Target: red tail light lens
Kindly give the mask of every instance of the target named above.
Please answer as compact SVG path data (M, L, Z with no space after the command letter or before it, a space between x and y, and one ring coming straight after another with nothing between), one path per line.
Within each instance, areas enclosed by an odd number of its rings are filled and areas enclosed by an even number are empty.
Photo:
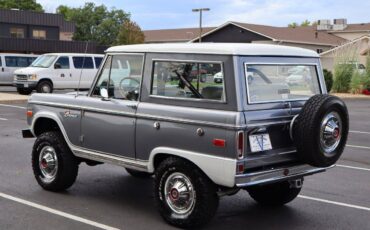
M243 131L239 131L237 134L237 155L238 159L243 159L244 157L244 133Z

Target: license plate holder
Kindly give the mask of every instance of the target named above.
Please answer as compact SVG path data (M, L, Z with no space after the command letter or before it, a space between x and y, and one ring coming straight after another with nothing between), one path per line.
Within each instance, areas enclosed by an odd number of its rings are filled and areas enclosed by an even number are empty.
M265 133L261 134L249 135L249 140L250 144L251 152L260 152L265 151L273 149L272 148L270 137L268 133Z

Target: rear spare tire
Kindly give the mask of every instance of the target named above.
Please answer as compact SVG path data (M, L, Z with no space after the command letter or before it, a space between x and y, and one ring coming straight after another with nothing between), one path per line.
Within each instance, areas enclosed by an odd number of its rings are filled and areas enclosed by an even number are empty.
M296 120L293 127L293 136L295 144L297 148L299 158L306 163L318 167L327 167L336 163L343 151L347 140L349 126L348 111L344 102L337 97L329 95L315 95L306 102Z

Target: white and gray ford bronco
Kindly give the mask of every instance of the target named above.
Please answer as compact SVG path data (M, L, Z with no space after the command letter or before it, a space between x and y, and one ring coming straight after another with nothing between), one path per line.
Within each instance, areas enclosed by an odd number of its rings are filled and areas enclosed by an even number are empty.
M37 181L45 190L60 191L69 188L76 180L80 163L84 162L88 165L107 163L123 166L134 177L154 177L154 195L160 214L168 223L180 227L193 227L207 223L215 214L221 196L234 194L245 189L255 201L264 205L282 205L291 201L299 194L305 176L323 172L334 165L342 153L346 143L349 125L347 108L341 99L327 94L319 57L315 52L298 48L268 45L244 44L168 44L117 46L107 50L106 55L88 94L67 94L63 95L33 94L29 100L27 112L28 129L23 131L23 137L37 137L32 152L32 168ZM222 80L215 81L215 75Z

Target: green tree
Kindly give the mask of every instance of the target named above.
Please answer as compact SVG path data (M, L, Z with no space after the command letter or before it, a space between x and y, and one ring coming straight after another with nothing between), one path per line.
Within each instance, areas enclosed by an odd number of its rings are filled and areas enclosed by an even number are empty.
M302 22L300 26L310 26L311 24L311 22L306 19L306 20Z
M295 22L291 23L288 25L288 27L293 28L295 28L299 25Z
M76 30L73 37L74 40L87 41L93 41L98 43L102 45L111 45L115 43L121 26L125 21L129 20L130 15L122 10L118 10L114 8L108 10L106 6L102 5L98 6L91 2L87 2L83 7L76 8L72 8L64 5L62 5L57 8L57 12L63 15L66 20L76 22Z
M13 9L28 10L40 12L44 12L44 10L42 6L34 0L0 0L0 9Z
M140 27L135 22L127 20L127 21L124 22L121 27L117 38L117 43L120 44L137 44L144 43L144 41L145 37L143 32L142 32Z

